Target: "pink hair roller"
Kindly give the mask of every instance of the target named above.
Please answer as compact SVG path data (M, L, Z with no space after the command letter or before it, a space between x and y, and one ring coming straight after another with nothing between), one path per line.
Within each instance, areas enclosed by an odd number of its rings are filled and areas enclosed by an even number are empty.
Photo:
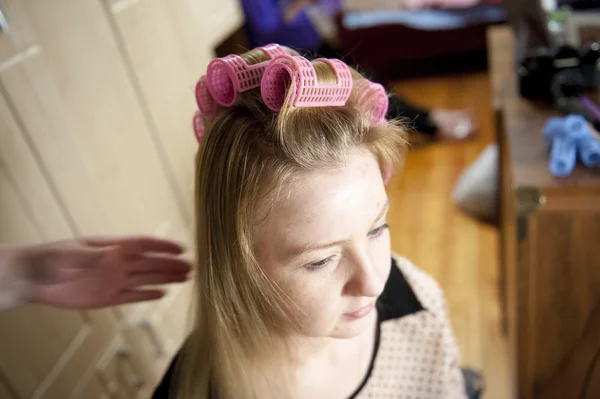
M206 117L210 117L215 115L217 110L217 105L215 102L208 89L207 80L206 76L202 76L198 82L195 89L195 94L197 103L199 108L202 115Z
M340 106L344 105L349 98L352 88L352 76L348 66L340 60L319 58L315 60L329 64L335 72L338 82L334 84L323 84L318 82L316 72L311 62L304 57L285 55L276 58L268 65L264 73L261 85L261 92L263 100L269 109L276 112L280 111L285 100L286 92L294 75L296 79L296 85L292 89L290 104L299 107Z
M196 139L200 142L203 136L205 131L205 127L202 115L198 110L194 115L193 122L193 126Z
M392 167L390 166L387 167L386 172L383 180L384 184L386 187L391 179L392 175Z
M371 123L376 125L384 122L389 106L389 99L383 86L372 82L367 79L360 79L359 81L355 82L356 88L359 92L359 104L367 103L368 105L372 107L371 112Z
M209 90L216 103L225 107L229 107L235 104L239 93L247 91L256 88L260 86L262 76L267 66L271 60L252 65L248 65L240 56L232 54L225 57L216 59L210 62L207 69L207 81ZM288 54L287 50L276 44L271 44L260 48L264 53L272 59L278 56Z

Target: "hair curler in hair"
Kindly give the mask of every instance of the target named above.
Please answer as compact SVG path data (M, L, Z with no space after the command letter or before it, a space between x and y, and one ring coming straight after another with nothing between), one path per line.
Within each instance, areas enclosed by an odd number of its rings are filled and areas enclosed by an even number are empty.
M266 67L271 61L275 57L288 54L286 49L276 44L271 44L260 48L270 59L253 65L248 65L244 59L238 55L233 54L222 58L217 58L209 63L206 76L209 91L216 103L225 107L229 107L235 104L240 93L259 87L261 83L261 79Z
M284 55L276 58L270 62L264 73L261 84L261 92L263 100L269 109L275 112L279 112L284 103L287 92L294 76L295 84L290 95L289 103L295 107L344 106L349 97L352 89L352 77L349 67L342 61L335 59L328 59L320 58L313 61L326 63L331 67L336 76L336 83L332 84L318 83L317 74L311 62L305 58L298 56Z
M196 139L200 142L204 134L205 128L203 117L200 111L196 111L193 118L193 126L194 132Z
M356 88L360 91L360 96L358 100L359 103L365 103L372 107L370 111L371 119L371 123L375 125L383 123L385 120L389 105L389 100L386 92L383 86L377 83L374 83L365 78L355 82Z
M215 115L217 110L217 105L215 102L208 89L207 80L206 76L202 76L196 85L195 92L196 100L201 113L205 117L210 117Z
M392 169L391 165L386 168L385 177L384 175L383 180L384 186L387 186L392 176Z

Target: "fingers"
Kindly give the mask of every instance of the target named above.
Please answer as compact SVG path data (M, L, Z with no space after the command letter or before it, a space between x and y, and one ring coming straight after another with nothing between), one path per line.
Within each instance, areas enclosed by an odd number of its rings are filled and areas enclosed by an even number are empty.
M125 236L123 237L85 237L81 239L85 244L91 247L101 248L106 247L119 246L121 251L128 255L137 255L146 252L180 254L184 252L184 248L179 244L171 240L162 239L148 236Z
M133 274L145 274L170 273L168 274L188 273L191 269L190 263L186 259L178 257L154 256L144 256L131 264L130 271Z
M143 286L152 285L157 285L173 283L178 283L186 281L188 278L187 274L183 273L174 274L156 273L154 274L143 274L130 276L128 279L128 284L131 288L135 288Z
M113 305L117 305L130 303L147 301L156 300L162 298L165 294L165 292L161 290L129 290L123 292L116 298Z

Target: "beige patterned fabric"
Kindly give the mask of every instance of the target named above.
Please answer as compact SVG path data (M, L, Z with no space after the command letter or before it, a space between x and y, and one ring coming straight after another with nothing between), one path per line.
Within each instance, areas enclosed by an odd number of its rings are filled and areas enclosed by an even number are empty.
M384 321L380 326L380 340L370 377L364 386L357 394L355 398L450 399L466 398L463 379L459 366L459 353L447 315L444 296L438 284L430 277L402 257L394 256L397 265L420 302L425 309L409 315Z
M393 268L383 293L378 302L379 318L378 341L369 373L352 399L378 398L383 399L462 399L466 398L463 379L459 366L459 354L447 316L445 300L442 291L435 281L404 258L394 255ZM175 375L175 359L154 394L153 399L167 399L170 392L175 392L176 388L171 385Z

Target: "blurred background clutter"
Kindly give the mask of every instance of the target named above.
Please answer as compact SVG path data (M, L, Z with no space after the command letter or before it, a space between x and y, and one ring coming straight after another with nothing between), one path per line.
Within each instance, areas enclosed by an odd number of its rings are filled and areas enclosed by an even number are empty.
M212 58L275 42L315 55L343 58L392 92L388 116L405 118L415 130L403 172L389 183L392 248L431 274L444 289L464 365L478 371L483 381L483 399L600 398L600 9L598 0L111 0L0 0L0 243L27 244L90 235L115 234L147 234L175 239L193 249L193 161L197 145L190 122L195 110L194 85ZM147 398L187 334L191 284L173 285L161 301L90 311L70 311L30 305L0 312L0 399L45 398Z

